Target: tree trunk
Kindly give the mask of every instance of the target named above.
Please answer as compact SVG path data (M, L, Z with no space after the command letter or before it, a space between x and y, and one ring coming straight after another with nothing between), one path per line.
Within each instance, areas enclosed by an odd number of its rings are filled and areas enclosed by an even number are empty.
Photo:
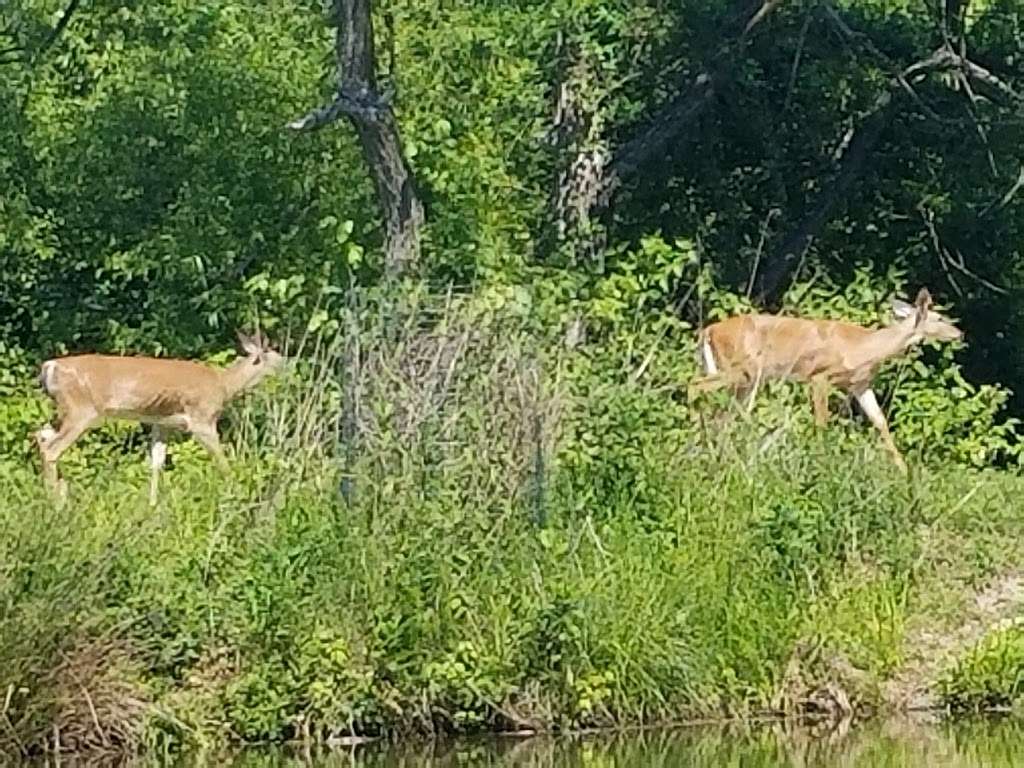
M609 157L606 145L601 135L600 107L592 96L600 86L593 81L593 73L581 50L571 43L565 44L560 34L557 55L562 61L561 72L554 89L554 118L550 136L557 149L559 165L552 192L552 234L556 247L567 248L572 263L578 263L583 259L597 261L603 254L606 242L606 230L600 220L591 216L605 184L604 173Z
M370 0L334 0L333 15L337 24L336 47L339 87L333 102L288 124L294 130L312 130L328 125L342 116L347 117L355 128L374 184L383 220L386 271L389 277L396 277L417 265L420 255L421 231L425 221L424 209L416 188L413 174L404 157L398 126L389 100L378 91L371 5Z

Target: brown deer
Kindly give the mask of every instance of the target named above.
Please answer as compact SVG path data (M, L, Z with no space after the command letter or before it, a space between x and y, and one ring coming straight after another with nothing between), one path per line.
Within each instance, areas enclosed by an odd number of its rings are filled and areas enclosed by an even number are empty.
M151 468L149 499L151 505L156 505L159 474L166 460L168 429L188 432L207 449L219 469L226 473L228 469L217 430L217 422L226 404L233 398L279 368L285 359L267 344L261 335L249 336L239 332L238 336L244 355L226 368L221 369L191 360L87 354L47 360L41 367L40 384L56 405L58 427L46 425L36 433L46 484L63 498L67 489L59 477L57 463L60 457L84 432L108 419L130 420L152 425Z
M893 301L894 323L874 330L848 322L758 314L735 316L708 326L698 336L698 351L704 374L690 384L692 393L731 387L737 397L745 398L747 411L751 411L760 383L770 379L785 379L810 383L815 423L823 427L828 421L828 393L833 386L852 394L865 414L879 432L883 443L900 469L905 472L906 465L892 438L886 419L870 386L881 363L926 340L953 341L962 339L962 332L948 319L931 309L932 299L927 289L922 287L913 306L897 299Z

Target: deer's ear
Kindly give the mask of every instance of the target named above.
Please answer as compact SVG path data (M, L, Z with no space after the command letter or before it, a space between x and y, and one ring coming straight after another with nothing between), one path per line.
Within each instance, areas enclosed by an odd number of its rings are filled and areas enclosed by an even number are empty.
M930 293L926 287L922 287L917 296L914 304L920 309L928 310L932 305L933 302Z
M926 288L922 287L919 292L915 302L916 310L916 326L920 327L925 323L929 316L932 303L932 299L930 293Z
M915 307L908 303L899 299L892 299L892 311L895 318L901 320L908 318L915 312Z
M254 338L249 336L239 329L236 333L238 340L242 350L249 354L255 354L260 350Z

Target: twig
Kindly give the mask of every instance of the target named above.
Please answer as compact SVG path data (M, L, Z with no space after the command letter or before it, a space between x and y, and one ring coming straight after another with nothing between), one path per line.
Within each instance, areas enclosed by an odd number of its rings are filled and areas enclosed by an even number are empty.
M1024 185L1024 163L1020 167L1017 179L1005 194L998 200L991 203L982 210L978 216L979 219L985 217L989 212L995 208L1002 208L1009 204L1017 193Z
M963 297L963 293L949 269L945 258L944 253L934 222L934 213L931 209L927 209L923 205L918 207L921 216L927 230L939 263L949 282L958 296Z
M789 110L794 92L799 68L810 24L815 14L816 9L812 9L805 16L803 24L800 33L796 50L791 68L786 95L781 112L782 115L786 114Z
M764 4L751 18L745 26L741 36L741 40L746 37L750 30L762 21L776 8L781 4L782 0L765 0Z
M948 249L945 252L945 257L949 265L956 269L966 276L972 279L988 288L992 291L1004 295L1009 295L1008 289L1002 287L981 276L967 268L963 255L958 249L956 252L958 259L953 259Z
M745 295L748 300L750 299L754 288L757 274L767 239L768 228L772 218L781 213L781 209L772 207L768 212L762 224L759 239L758 247L754 257L754 261L751 270Z
M996 165L995 158L988 139L988 133L981 121L974 107L975 102L978 98L971 87L969 78L962 71L957 74L957 79L962 85L967 96L966 109L971 118L985 151L993 177L998 178L998 169Z
M949 249L942 245L934 220L934 212L920 204L918 209L927 230L940 265L951 285L959 296L963 297L963 292L951 272L951 268L998 294L1007 295L1008 290L975 273L967 267L962 253L958 249L956 253L958 257L954 259Z
M68 4L55 25L47 37L37 51L33 54L33 60L37 59L56 43L69 24L73 15L80 4L80 0L71 0Z

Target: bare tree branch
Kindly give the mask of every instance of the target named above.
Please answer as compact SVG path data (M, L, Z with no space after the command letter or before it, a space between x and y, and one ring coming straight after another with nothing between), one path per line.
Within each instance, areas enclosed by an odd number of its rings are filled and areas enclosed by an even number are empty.
M811 22L815 14L813 9L806 13L801 29L796 50L791 68L789 80L787 84L787 90L781 113L786 114L789 110L795 90L796 83L803 52Z
M389 94L381 94L378 88L372 19L371 0L333 0L332 21L337 24L335 48L339 87L332 102L288 123L287 128L303 131L321 128L344 116L355 128L374 184L384 221L386 273L395 277L419 261L422 228L425 221L424 209L416 189L412 171L405 158Z
M897 93L904 92L911 81L928 73L953 66L956 56L943 46L928 57L907 67L891 79L888 88L879 94L863 121L841 145L837 159L838 165L831 183L824 187L811 209L797 224L767 260L757 277L755 294L761 303L771 304L778 299L784 284L838 204L844 200L863 172L870 154L891 122L898 108Z
M969 79L982 86L987 93L987 97L994 101L1000 101L996 96L1000 96L1007 101L1018 102L1024 100L1023 96L1002 80L985 68L966 58L961 58L959 63Z
M1024 165L1021 165L1018 174L1017 178L1005 194L998 200L991 203L987 206L979 213L978 218L983 218L993 210L1002 208L1010 203L1021 188L1024 187Z
M726 25L725 40L707 66L692 79L688 86L662 108L637 135L619 147L606 171L604 184L593 204L603 209L623 183L645 166L663 156L671 144L698 119L713 100L735 58L735 46L743 44L748 34L761 25L783 1L777 0L756 1L738 0Z
M1009 291L969 269L961 252L956 249L956 259L952 255L951 250L943 245L936 226L934 211L927 207L922 201L918 208L941 268L947 276L950 283L958 295L963 296L963 292L952 273L953 269L995 293L1002 295L1008 295Z
M742 35L744 37L756 26L768 16L774 10L781 4L782 0L765 0L764 4L756 12L745 25Z

